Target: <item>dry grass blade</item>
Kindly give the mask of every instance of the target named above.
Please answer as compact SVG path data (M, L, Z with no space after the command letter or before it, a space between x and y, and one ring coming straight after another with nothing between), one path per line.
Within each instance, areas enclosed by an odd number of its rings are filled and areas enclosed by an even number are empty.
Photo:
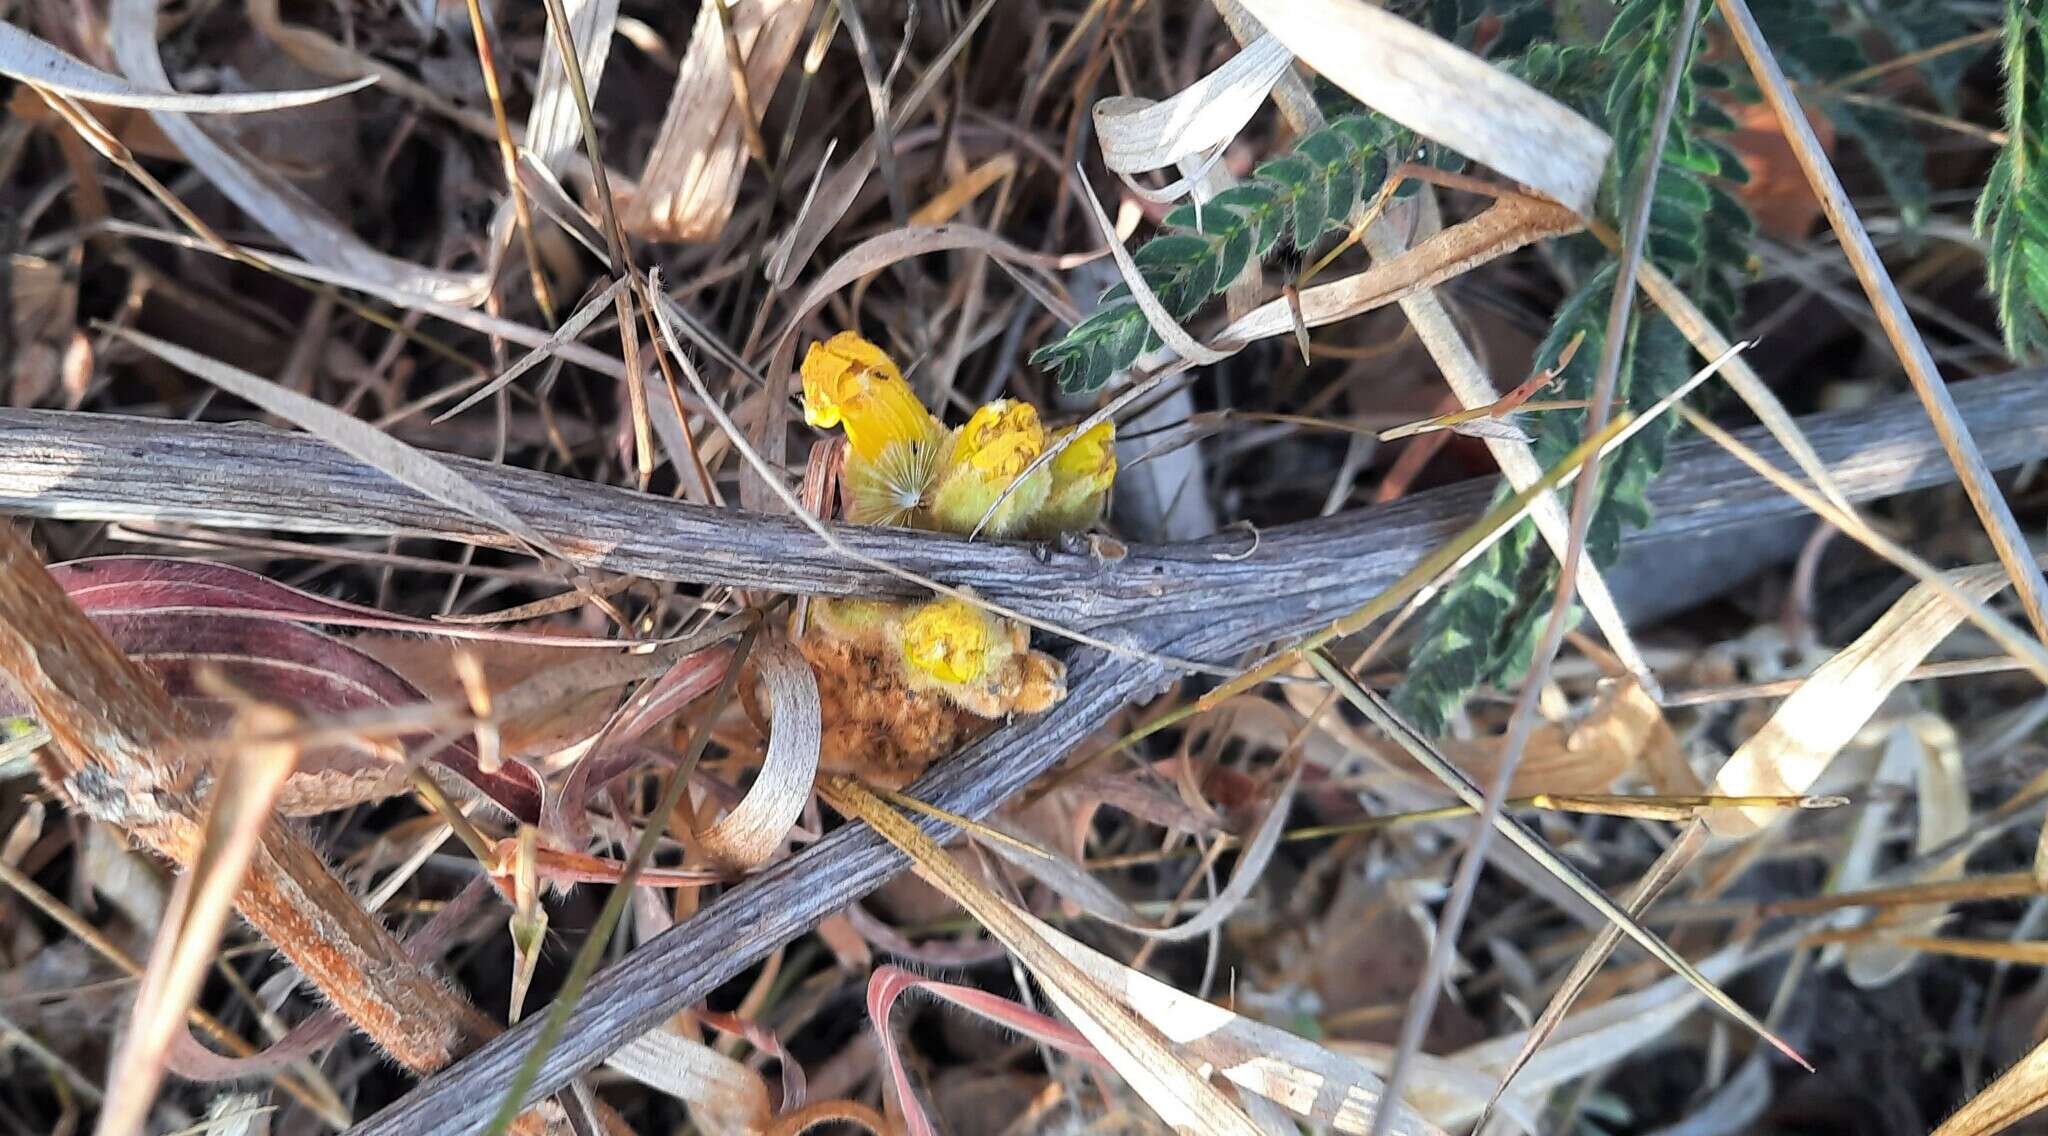
M1580 214L1590 213L1612 143L1601 130L1553 99L1469 53L1385 11L1356 0L1239 0L1274 36L1305 63L1367 105L1427 138L1431 138L1547 195Z
M1916 392L1920 398L2001 561L2014 582L2019 599L2037 636L2048 640L2048 585L2010 508L1983 461L1935 363L1782 70L1744 0L1716 0L1737 45L1758 82L1834 230Z
M157 125L219 190L292 249L312 262L379 284L460 304L477 304L488 292L489 273L452 274L401 261L374 250L300 191L229 141L217 139L180 113L153 112ZM135 82L163 89L171 87L159 54L156 30L157 0L116 0L109 13L110 46L121 67Z
M1504 1064L1498 1082L1477 1115L1482 1119L1507 1099L1517 1080L1551 1041L1580 995L1619 944L1624 929L1617 923L1604 927L1574 962L1511 1058ZM1705 848L1707 832L1704 823L1695 819L1686 825L1638 883L1628 899L1627 912L1638 920Z
M2048 683L2048 647L1981 603L1969 597L1929 563L1877 531L1853 513L1845 513L1811 489L1798 483L1709 419L1681 407L1688 424L1728 450L1789 496L1932 588L1965 613L1969 619L2043 681Z
M122 328L110 328L111 333L200 378L285 419L435 501L440 501L508 533L539 552L567 560L549 539L488 494L434 458L341 411L262 378L152 336Z
M332 86L291 91L188 95L172 91L143 89L93 67L13 25L0 22L0 75L65 95L103 105L189 113L232 114L260 113L310 105L349 94L374 84L374 76Z
M2043 1042L1960 1108L1938 1127L1930 1136L1991 1136L2048 1107L2048 1042Z
M1285 825L1303 772L1298 764L1285 778L1249 839L1242 842L1230 880L1195 916L1169 927L1160 927L1146 918L1080 866L1049 851L1026 845L1027 851L1000 841L988 842L985 846L1008 862L1036 878L1095 917L1142 936L1161 942L1183 942L1211 932L1238 910L1250 894L1286 833Z
M219 941L265 829L272 823L272 806L296 765L296 746L255 740L254 735L282 733L293 724L293 716L274 707L249 706L237 725L245 735L230 760L218 769L194 858L183 873L143 977L122 1047L115 1057L110 1091L96 1130L102 1136L122 1136L143 1131L166 1065L165 1054L175 1033L182 1030L188 1012L213 961Z
M1801 1066L1812 1069L1806 1060L1760 1021L1700 973L1696 967L1617 904L1570 863L1512 817L1496 814L1494 827L1632 939L1693 986L1714 1005ZM1447 788L1475 810L1484 810L1484 795L1456 766L1436 753L1428 741L1405 724L1382 697L1360 685L1319 651L1308 652L1306 658L1347 700L1434 772Z
M590 325L609 307L613 306L619 293L627 283L622 277L588 300L541 343L499 374L492 377L454 406L434 417L432 423L439 424L469 409L501 390L527 371L556 356L562 347L575 342Z
M1219 1019L1236 1017L1142 976L1105 958L1081 962L1094 954L1001 899L967 874L942 848L857 782L835 777L821 784L821 793L835 808L870 825L913 859L919 873L963 906L1033 972L1065 1016L1168 1125L1179 1131L1213 1133L1262 1133L1250 1115L1199 1075L1193 1061L1199 1054L1175 1049L1216 1033ZM1376 1079L1341 1085L1317 1079L1312 1068L1295 1084L1307 1091L1305 1098L1285 1089L1269 1068L1246 1068L1247 1062L1224 1063L1201 1054L1204 1065L1214 1065L1230 1079L1288 1108L1339 1123L1345 1132L1360 1132L1378 1106ZM1429 1133L1432 1128L1404 1108L1397 1112L1394 1132ZM1292 1054L1267 1037L1268 1050L1258 1055L1284 1067ZM1209 1022L1193 1017L1206 1009ZM1362 1109L1351 1098L1365 1096Z

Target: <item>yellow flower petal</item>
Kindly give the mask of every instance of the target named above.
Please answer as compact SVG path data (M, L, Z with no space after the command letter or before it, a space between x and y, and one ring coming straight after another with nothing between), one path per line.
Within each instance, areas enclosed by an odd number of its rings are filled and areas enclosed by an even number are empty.
M1101 494L1112 484L1118 468L1114 444L1115 434L1113 422L1106 420L1064 445L1050 463L1053 476L1055 494L1068 492ZM1054 434L1053 441L1055 446L1074 432L1071 427Z
M1045 450L1046 438L1036 408L1026 402L1004 399L990 403L978 409L961 431L953 460L969 465L987 478L1005 481L1014 480Z
M921 606L903 625L900 642L905 661L915 669L945 684L960 685L975 683L987 675L998 660L1003 639L995 617L969 603L954 598L941 598Z
M848 330L811 346L802 364L805 422L818 428L843 427L854 454L873 462L893 443L929 443L939 432L938 424L904 380L899 369L880 347Z

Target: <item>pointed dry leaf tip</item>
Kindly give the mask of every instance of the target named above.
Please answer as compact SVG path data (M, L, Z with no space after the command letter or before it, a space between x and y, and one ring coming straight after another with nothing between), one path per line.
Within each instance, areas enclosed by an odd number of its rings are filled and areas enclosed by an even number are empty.
M932 522L938 529L970 535L978 529L999 538L1013 534L1040 511L1052 483L1052 473L1044 468L1030 474L1020 486L1017 481L1046 449L1048 440L1036 409L1029 403L1005 399L983 405L953 436L952 447L941 467L931 505Z
M848 330L810 348L801 367L806 423L819 428L844 427L853 455L870 463L881 459L890 446L900 443L923 444L938 436L939 425L908 385L897 366L880 347Z
M1077 428L1071 427L1055 433L1051 441L1057 452L1050 464L1051 486L1046 502L1031 524L1031 535L1045 540L1062 532L1078 532L1092 527L1101 517L1118 468L1114 424L1106 420L1067 441Z
M917 672L949 685L965 685L979 682L997 665L1011 643L1007 632L990 613L959 599L941 598L923 605L904 621L900 642L904 661Z

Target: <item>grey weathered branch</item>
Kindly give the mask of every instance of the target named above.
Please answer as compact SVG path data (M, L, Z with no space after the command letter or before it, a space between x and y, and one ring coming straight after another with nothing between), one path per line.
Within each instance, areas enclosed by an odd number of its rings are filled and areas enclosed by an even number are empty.
M1423 493L1393 505L1265 532L1178 546L1138 547L1117 563L892 530L842 529L854 548L1044 616L1185 658L1215 659L1304 632L1362 603L1479 513L1491 487L1476 485ZM309 438L276 431L45 412L0 411L0 512L92 520L180 520L223 527L437 536L502 546L503 538ZM689 920L646 943L593 980L530 1092L536 1100L904 868L905 860L865 826L848 826L722 895ZM789 519L714 511L537 473L450 459L452 463L588 566L655 577L833 594L899 592L900 580L844 561ZM942 808L974 818L987 813L1092 734L1114 711L1172 677L1156 661L1083 649L1071 661L1069 698L1051 713L1010 723L928 773L910 791ZM1849 496L1863 500L1945 481L1952 473L1915 402L1899 398L1861 409L1809 417L1800 423ZM1630 547L1659 546L1795 514L1798 507L1706 442L1676 444L1653 496L1658 518ZM351 1131L350 1136L446 1136L477 1131L533 1043L543 1016L535 1014ZM1993 469L2048 455L2048 400L2039 397L2042 374L2030 372L1956 385L1955 398ZM1758 430L1744 438L1790 468L1790 462Z
M843 527L840 536L855 549L1056 622L1102 634L1153 640L1189 623L1232 625L1232 646L1296 632L1370 597L1481 510L1491 486L1472 484L1262 533L1229 533L1192 545L1136 546L1120 561L901 530ZM312 437L248 424L225 425L46 411L0 410L0 513L96 521L180 521L221 528L438 537L507 548L511 539L449 507L428 499ZM662 579L825 594L902 594L905 582L842 558L792 519L715 510L578 480L447 456L446 462L509 507L586 567ZM1947 478L1936 437L1912 400L1900 398L1852 411L1814 416L1801 423L1848 493L1868 499ZM1651 493L1657 520L1634 540L1648 543L1797 514L1800 508L1710 444L1694 439L1673 447L1666 472ZM2041 455L2048 446L2048 405L2039 396L2041 371L1957 384L1954 396L1993 469ZM1793 464L1758 431L1748 439L1788 469Z

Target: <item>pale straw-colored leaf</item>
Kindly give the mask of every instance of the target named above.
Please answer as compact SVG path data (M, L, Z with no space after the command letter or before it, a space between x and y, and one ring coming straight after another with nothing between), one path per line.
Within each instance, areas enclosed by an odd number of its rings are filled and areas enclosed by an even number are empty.
M167 1063L165 1055L174 1036L184 1030L186 1016L214 962L244 876L273 818L273 805L297 764L297 748L289 743L244 740L216 769L208 809L189 871L180 876L170 910L158 932L113 1069L97 1132L110 1135L142 1131ZM249 736L281 734L293 724L295 716L273 706L245 706L238 726Z
M1293 60L1291 53L1269 35L1247 46L1224 64L1166 100L1157 102L1136 96L1114 96L1096 101L1092 113L1105 165L1137 190L1133 175L1169 167L1193 156L1218 151L1244 127ZM1170 199L1185 195L1200 177L1192 174L1145 195Z
M543 54L526 127L524 147L547 171L559 173L582 144L581 119L560 53L550 50ZM618 0L563 0L587 95L596 100L608 58L619 9Z
M801 653L785 639L766 639L754 649L753 664L761 698L769 710L769 735L766 755L755 781L740 802L697 837L704 852L715 864L734 869L752 868L768 860L782 845L807 803L818 765L822 733L820 698L815 675Z
M425 453L342 411L255 375L149 335L122 328L110 328L112 334L185 371L288 421L426 496L502 530L538 550L560 558L563 554L543 535L501 503Z
M316 104L357 91L375 82L374 76L332 86L292 91L228 93L196 95L136 85L92 66L12 24L0 23L0 75L44 89L102 105L191 113L244 114L274 111Z
M1961 744L1954 728L1937 714L1925 713L1913 715L1894 729L1912 757L1917 788L1918 821L1915 833L1914 852L1923 858L1962 836L1971 824L1968 787ZM1927 936L1939 929L1947 914L1947 905L1929 904L1894 908L1881 912L1866 926L1885 932L1877 941L1848 948L1844 960L1844 973L1861 988L1881 988L1905 974L1919 955L1908 943L1888 941L1892 936ZM1966 846L1951 854L1934 858L1924 870L1912 874L1912 881L1938 882L1962 878L1969 850Z
M1991 1136L2048 1106L2048 1041L2043 1041L1944 1121L1930 1136Z
M641 1035L612 1053L605 1061L607 1067L690 1105L702 1130L721 1133L756 1133L766 1128L772 1118L767 1086L759 1074L748 1066L664 1025Z
M1557 101L1472 54L1384 10L1358 0L1240 0L1295 56L1358 100L1412 130L1550 196L1581 215L1591 212L1612 143L1604 132Z
M1876 711L1893 689L1965 618L1966 612L1933 586L1922 582L1902 597L1870 629L1832 657L1780 705L1762 729L1745 741L1720 769L1713 782L1713 793L1734 795L1797 794L1806 792ZM1751 836L1784 815L1780 810L1724 809L1705 813L1709 827L1717 837ZM1979 603L2003 589L2010 582L2000 565L1982 565L1945 573L1949 584Z
M1367 270L1333 282L1299 291L1299 322L1312 328L1347 319L1435 286L1536 241L1577 231L1583 224L1575 214L1552 203L1522 194L1504 197L1476 217L1439 232L1396 257L1380 261ZM1283 297L1263 305L1230 324L1217 337L1217 346L1233 349L1261 339L1293 334L1296 325L1293 306Z
M489 292L491 273L450 273L394 258L370 247L299 189L246 153L239 145L214 136L182 114L160 110L151 114L161 130L220 192L293 251L308 260L398 289L468 306L481 302ZM159 54L156 0L113 0L108 21L110 48L129 80L146 87L171 88Z
M659 131L636 189L623 203L620 220L631 232L661 240L686 241L711 239L721 232L736 202L747 155L743 113L759 113L779 81L801 35L811 0L759 0L730 6L725 15L742 58L751 107L738 99L720 14L708 3L700 9Z

